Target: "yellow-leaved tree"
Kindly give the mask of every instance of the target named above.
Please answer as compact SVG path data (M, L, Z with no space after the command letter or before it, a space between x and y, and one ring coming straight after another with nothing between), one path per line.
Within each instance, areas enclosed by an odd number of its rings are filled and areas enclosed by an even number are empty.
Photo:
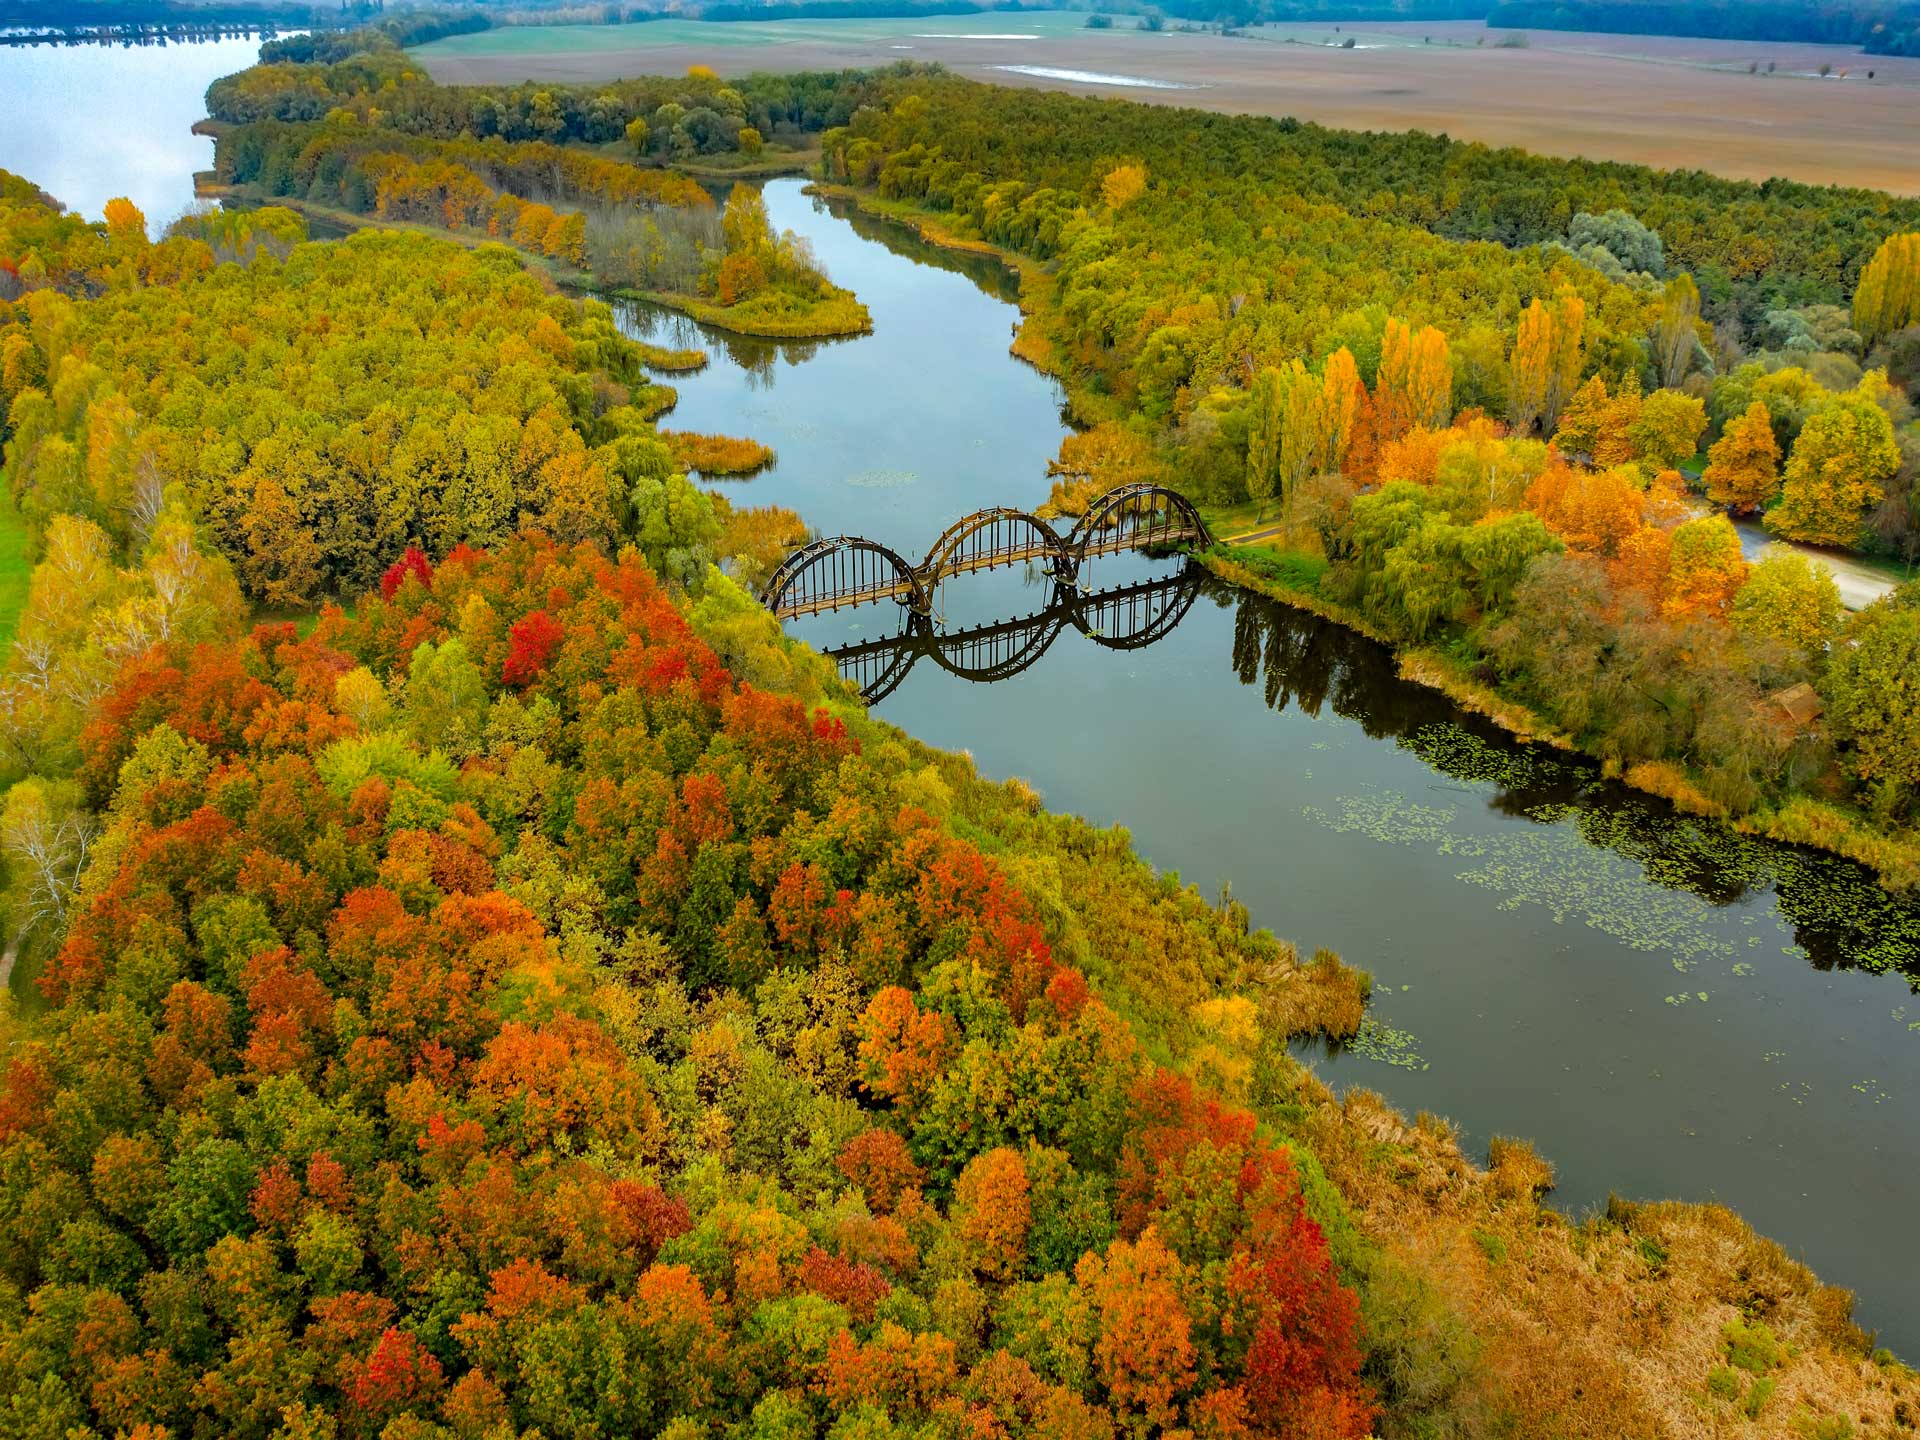
M1830 569L1798 552L1777 549L1752 565L1747 579L1733 599L1730 618L1738 631L1749 638L1778 640L1819 655L1837 633L1843 613L1841 596Z
M1414 427L1444 428L1452 414L1451 393L1452 376L1449 346L1443 333L1431 326L1413 330L1397 319L1388 318L1383 336L1380 363L1375 382L1374 399L1378 433L1383 444L1399 438Z
M1793 447L1784 472L1780 502L1765 515L1767 528L1787 538L1817 544L1851 546L1860 542L1867 510L1883 498L1887 481L1899 470L1900 455L1891 421L1885 410L1861 389L1837 398L1807 421Z
M1703 475L1709 499L1738 513L1754 513L1764 508L1779 491L1779 448L1766 405L1757 399L1728 423L1722 435L1709 450L1709 461Z
M1119 211L1142 196L1146 190L1148 174L1146 166L1138 164L1118 165L1106 175L1102 182L1102 198L1110 210Z
M1578 381L1584 353L1585 301L1571 290L1562 290L1549 307L1536 296L1522 314L1510 366L1509 417L1516 432L1525 434L1537 427L1546 435L1554 432L1562 410Z
M1746 582L1748 570L1742 554L1739 537L1731 523L1722 516L1708 516L1685 522L1672 533L1667 590L1662 609L1671 618L1724 615L1738 590Z
M1868 344L1893 331L1920 321L1920 232L1908 232L1887 237L1863 271L1853 299L1854 326Z

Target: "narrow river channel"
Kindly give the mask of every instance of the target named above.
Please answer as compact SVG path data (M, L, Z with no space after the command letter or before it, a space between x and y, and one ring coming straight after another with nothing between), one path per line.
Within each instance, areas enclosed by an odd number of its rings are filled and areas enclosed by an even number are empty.
M1260 923L1304 947L1330 946L1376 976L1375 1022L1356 1051L1313 1059L1333 1084L1375 1087L1404 1108L1452 1116L1475 1147L1497 1133L1533 1137L1558 1169L1557 1203L1576 1213L1622 1195L1724 1201L1860 1299L1859 1318L1904 1355L1920 1353L1920 1264L1897 1259L1920 1201L1920 912L1889 900L1852 866L1730 836L1598 779L1588 766L1517 746L1427 689L1401 682L1378 646L1303 613L1208 581L1169 635L1144 649L1113 649L1065 624L1034 662L997 684L971 683L922 655L876 712L933 745L970 750L986 773L1027 778L1052 806L1128 827L1143 854L1213 892L1228 883ZM951 520L982 505L1038 505L1063 428L1058 386L1006 353L1015 313L1009 280L992 262L933 251L899 228L811 199L796 180L766 187L773 223L806 236L832 276L868 303L872 336L804 347L737 340L634 306L622 313L633 333L710 350L708 369L672 380L681 395L669 427L749 434L777 448L777 466L729 489L745 501L793 506L817 532L866 534L916 559ZM1039 577L1001 573L950 584L943 602L947 631L1033 614L1049 602ZM814 644L839 644L888 634L892 619L877 606L797 627ZM1107 561L1095 589L1167 575L1167 565Z
M1906 1358L1920 1358L1920 1266L1905 1248L1920 1186L1920 917L1843 864L1730 837L1595 779L1588 767L1516 747L1429 691L1401 682L1378 647L1298 611L1215 584L1179 585L1165 564L1103 560L1095 587L1144 586L1162 639L1137 649L1123 614L1080 615L998 684L971 683L921 655L876 710L932 744L969 750L988 774L1025 776L1053 806L1129 827L1143 854L1214 892L1227 882L1260 923L1302 945L1333 947L1376 976L1374 1023L1355 1051L1311 1057L1334 1084L1375 1087L1401 1106L1452 1116L1475 1147L1497 1133L1531 1136L1559 1170L1558 1204L1578 1212L1620 1194L1726 1201L1832 1281L1859 1292L1859 1318ZM778 466L733 488L742 498L794 506L817 531L864 533L916 558L950 520L981 505L1037 505L1063 429L1057 386L1006 354L1015 313L1009 281L992 262L931 252L894 227L833 211L784 180L766 187L774 223L807 236L830 272L871 307L872 336L811 346L701 338L681 319L629 308L626 323L658 340L698 338L714 357L706 371L680 378L671 427L754 436L778 448ZM157 230L191 200L191 170L210 164L210 145L186 134L208 80L251 62L252 42L0 51L0 166L27 175L93 217L112 194L132 194ZM949 586L942 619L950 632L1047 609L1046 585L1005 571ZM823 645L886 635L877 609L812 624L802 633Z

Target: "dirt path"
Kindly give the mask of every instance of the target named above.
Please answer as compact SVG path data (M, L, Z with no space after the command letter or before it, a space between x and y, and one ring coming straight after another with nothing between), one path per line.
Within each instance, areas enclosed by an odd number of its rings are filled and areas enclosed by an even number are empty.
M1851 610L1862 609L1894 591L1901 581L1846 554L1796 542L1784 541L1767 533L1758 522L1747 519L1733 522L1740 536L1744 557L1751 562L1775 551L1794 551L1825 567L1833 575L1844 605Z
M1282 536L1287 528L1285 525L1272 525L1221 538L1220 544L1255 544Z

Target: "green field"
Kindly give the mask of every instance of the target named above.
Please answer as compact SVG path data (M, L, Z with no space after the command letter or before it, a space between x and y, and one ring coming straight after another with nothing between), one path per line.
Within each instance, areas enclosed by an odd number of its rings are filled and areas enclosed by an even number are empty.
M620 46L754 47L797 42L834 43L868 43L933 37L1008 36L1058 38L1085 30L1086 13L1066 11L1022 12L849 19L716 22L668 20L613 26L596 25L504 27L440 40L416 48L424 56L472 56L576 53Z
M27 598L31 569L27 554L27 533L25 524L5 487L0 485L0 657L10 649L16 627Z

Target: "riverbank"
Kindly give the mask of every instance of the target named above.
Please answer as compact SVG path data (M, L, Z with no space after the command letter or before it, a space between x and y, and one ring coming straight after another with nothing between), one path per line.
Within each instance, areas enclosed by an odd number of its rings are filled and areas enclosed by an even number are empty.
M1709 798L1683 766L1655 760L1628 765L1590 750L1535 711L1477 679L1458 660L1430 647L1403 647L1349 607L1294 584L1273 568L1249 563L1265 552L1255 547L1219 547L1197 557L1209 570L1230 582L1326 618L1365 635L1393 651L1400 677L1442 693L1461 708L1489 719L1522 743L1543 743L1599 761L1603 776L1670 803L1682 813L1713 819L1742 834L1823 851L1853 861L1874 872L1888 889L1907 892L1920 887L1920 840L1878 829L1860 812L1809 796L1797 796L1766 810L1735 816Z
M1460 707L1484 716L1523 743L1543 742L1584 754L1601 764L1604 775L1674 805L1685 813L1713 818L1744 834L1824 851L1866 866L1892 891L1920 890L1920 836L1881 829L1859 810L1803 794L1768 809L1736 817L1712 801L1683 767L1665 760L1624 765L1585 746L1530 708L1473 677L1463 665L1430 647L1404 647L1345 605L1259 567L1256 554L1233 556L1214 554L1199 557L1216 575L1354 630L1393 649L1403 677L1444 694ZM840 197L869 214L900 223L928 245L993 256L1020 277L1021 322L1009 351L1055 379L1067 392L1067 411L1082 427L1120 416L1119 407L1109 398L1090 393L1061 361L1045 334L1046 266L978 238L956 234L942 219L907 202L883 199L857 187L818 183L813 191Z

